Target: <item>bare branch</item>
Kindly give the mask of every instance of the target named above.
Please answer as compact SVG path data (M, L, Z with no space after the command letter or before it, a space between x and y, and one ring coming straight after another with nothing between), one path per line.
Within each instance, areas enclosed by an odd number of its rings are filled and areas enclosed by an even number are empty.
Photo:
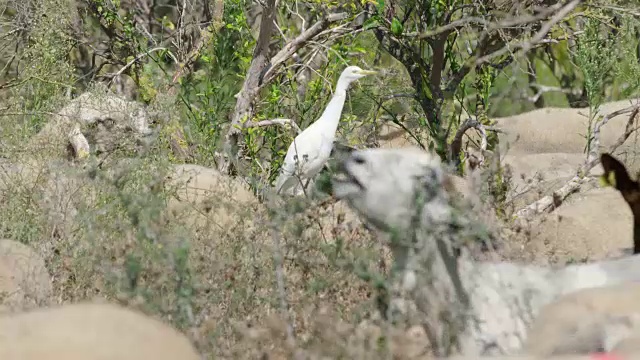
M470 129L475 128L480 132L481 136L481 144L480 149L483 158L487 148L488 142L486 132L487 129L476 119L471 118L467 118L464 123L460 125L449 148L449 157L450 161L459 160L459 155L462 148L462 140L465 133ZM482 162L484 159L479 160Z
M568 89L560 87L548 86L535 83L531 83L529 86L537 89L536 93L532 96L528 96L524 95L522 96L529 101L534 103L538 101L538 99L546 93L553 92L560 92L566 94L572 94L578 96L581 92L581 90L573 89ZM526 90L524 90L524 94L526 94Z
M543 41L553 26L559 22L569 13L577 7L583 0L572 0L572 1L563 6L551 19L543 24L540 29L530 40L524 41L514 44L509 44L499 49L476 59L474 64L480 65L488 61L493 58L506 54L510 52L512 53L518 50L526 52Z
M535 15L527 15L508 19L492 23L485 18L468 16L462 18L451 22L441 27L418 34L407 34L407 36L414 36L420 39L430 38L445 33L464 27L464 26L474 24L483 26L488 33L499 29L512 28L518 26L532 23L546 18L562 7L561 2L545 8Z
M269 70L264 74L263 83L268 83L274 76L275 70L308 42L325 30L333 23L347 18L347 13L333 13L324 17L285 45L271 60Z
M295 132L299 134L302 130L299 127L293 120L284 118L276 118L276 119L257 121L259 122L250 122L243 124L244 128L263 127L277 125L285 127L290 126L297 131Z
M587 162L597 161L599 156L598 151L600 144L600 134L602 126L606 125L609 121L611 119L618 116L631 113L630 117L630 121L627 123L627 127L625 131L626 136L619 145L616 146L616 148L622 144L630 134L626 134L630 129L630 127L633 123L632 119L634 119L640 107L640 103L636 103L636 104L623 109L618 110L606 115L599 121L594 124L592 132L592 137L590 146L590 150L587 158Z
M484 54L489 54L493 53L497 50L504 47L504 44L497 35L491 36L485 33L480 38L471 56L460 69L451 76L445 88L444 93L450 96L453 94L462 81L470 72L475 66L473 59L484 56ZM506 59L500 67L505 66L505 67L515 59L511 56Z
M573 0L568 3L562 8L548 21L542 25L540 29L533 37L530 41L522 45L522 51L526 52L531 49L532 46L543 40L550 31L553 26L559 22L579 5L583 0Z
M115 79L117 77L123 73L127 68L131 67L134 63L138 61L142 58L149 55L154 52L159 51L167 51L167 53L171 56L174 61L174 62L179 63L178 62L176 58L167 48L161 47L156 47L158 48L153 48L149 50L139 54L126 64L120 70L113 74L109 74L104 76L110 76Z
M173 102L178 90L176 86L181 78L190 72L199 56L202 49L209 44L214 35L223 25L224 0L211 0L213 9L212 12L211 24L205 29L201 29L200 33L200 37L194 47L181 60L178 64L178 68L171 79L171 83L163 89L163 90ZM185 160L192 157L187 146L182 145L187 143L186 138L180 126L175 126L175 130L169 134L172 151L176 157Z
M180 64L179 68L175 73L172 79L172 84L176 84L185 73L185 70L191 68L199 56L202 48L208 44L214 34L224 25L223 21L224 1L219 0L214 2L214 6L212 22L208 29L201 30L201 36L194 48L190 51Z

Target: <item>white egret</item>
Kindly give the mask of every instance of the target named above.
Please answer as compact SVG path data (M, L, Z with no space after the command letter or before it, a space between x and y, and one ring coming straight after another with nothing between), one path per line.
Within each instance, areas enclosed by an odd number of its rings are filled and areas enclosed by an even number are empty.
M280 194L289 192L294 189L293 194L297 194L301 190L298 186L303 187L302 181L306 179L308 185L309 180L319 173L329 158L332 150L337 129L346 98L346 92L352 82L368 75L375 74L376 71L364 70L357 66L349 66L342 73L339 78L332 98L320 118L295 137L289 147L279 176L276 182L276 192Z

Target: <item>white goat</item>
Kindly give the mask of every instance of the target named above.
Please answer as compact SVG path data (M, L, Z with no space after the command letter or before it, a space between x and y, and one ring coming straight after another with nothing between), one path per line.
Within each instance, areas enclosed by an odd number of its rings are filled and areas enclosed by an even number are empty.
M370 223L391 236L390 246L394 256L395 284L401 293L391 301L408 320L422 324L430 338L432 348L438 357L460 352L464 355L483 355L514 354L521 348L529 325L541 307L564 295L577 290L640 280L640 257L632 256L620 259L554 268L503 262L475 262L465 249L454 250L456 243L476 237L475 226L469 223L464 213L453 205L446 190L449 177L437 157L418 149L403 148L399 149L369 149L353 151L340 161L333 183L334 194L340 199L344 199Z

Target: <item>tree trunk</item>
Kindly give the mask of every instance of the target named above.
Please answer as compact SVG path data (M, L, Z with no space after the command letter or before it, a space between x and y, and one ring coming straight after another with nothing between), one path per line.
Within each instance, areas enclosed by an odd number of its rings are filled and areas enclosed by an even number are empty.
M223 173L232 174L237 167L239 155L238 150L239 137L245 121L250 121L254 114L254 103L263 75L268 68L269 62L268 54L270 41L274 26L275 16L275 4L276 0L267 0L263 10L259 36L254 51L252 60L244 81L243 86L239 94L232 117L230 127L226 135L223 148L224 152L218 164L218 169Z

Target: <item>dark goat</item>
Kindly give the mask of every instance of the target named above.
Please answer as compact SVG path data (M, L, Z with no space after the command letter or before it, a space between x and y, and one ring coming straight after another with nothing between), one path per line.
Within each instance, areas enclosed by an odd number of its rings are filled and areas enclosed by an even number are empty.
M601 163L604 169L603 179L605 183L614 187L621 193L624 199L628 204L633 214L634 220L634 228L633 233L634 247L633 254L640 254L640 183L631 179L625 166L611 155L604 152L601 156Z

